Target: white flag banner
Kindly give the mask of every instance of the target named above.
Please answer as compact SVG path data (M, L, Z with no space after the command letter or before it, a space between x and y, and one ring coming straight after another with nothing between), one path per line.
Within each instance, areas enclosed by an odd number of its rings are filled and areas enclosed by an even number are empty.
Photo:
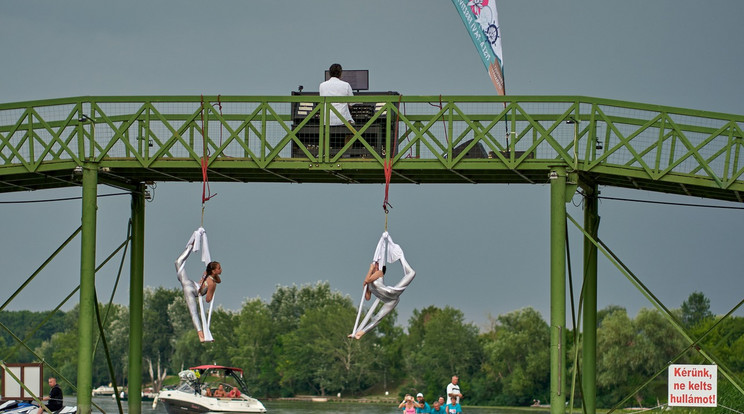
M497 91L501 95L505 95L505 90L501 31L498 21L498 15L495 0L452 0L462 19Z

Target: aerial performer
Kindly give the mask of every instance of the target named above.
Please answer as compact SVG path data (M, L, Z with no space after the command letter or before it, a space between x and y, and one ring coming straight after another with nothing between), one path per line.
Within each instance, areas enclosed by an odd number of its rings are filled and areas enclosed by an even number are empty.
M399 245L395 244L386 230L379 240L373 259L363 283L364 289L363 300L361 301L354 330L348 337L358 339L378 325L380 321L396 307L402 294L415 277L415 271L406 260L402 250ZM404 275L397 285L391 286L386 285L383 278L387 269L386 263L400 261L404 271ZM364 301L371 299L373 294L376 298L361 324L358 323ZM383 302L378 312L374 314L380 302Z
M216 285L221 282L220 276L222 272L220 263L211 261L205 229L201 227L192 234L184 251L176 260L175 264L178 279L181 284L189 312L193 323L201 342L210 342L214 340L209 329ZM191 252L202 249L201 260L208 265L199 284L188 278L185 268L185 263ZM204 296L209 306L208 316L205 316L202 298ZM197 298L199 310L197 312Z

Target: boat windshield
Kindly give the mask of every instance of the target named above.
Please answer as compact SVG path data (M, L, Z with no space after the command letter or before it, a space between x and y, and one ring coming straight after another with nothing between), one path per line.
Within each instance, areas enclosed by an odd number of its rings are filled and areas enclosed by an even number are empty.
M237 384L237 388L244 394L248 394L248 390L241 373L236 372L231 370L230 370L226 372L229 375L234 379Z
M176 390L184 392L195 392L195 388L194 388L193 384L187 381L182 381L176 389Z

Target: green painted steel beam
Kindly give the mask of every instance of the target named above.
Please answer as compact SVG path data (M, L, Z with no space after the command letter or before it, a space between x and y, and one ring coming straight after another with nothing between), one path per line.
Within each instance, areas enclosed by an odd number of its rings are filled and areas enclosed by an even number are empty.
M581 390L585 414L596 414L596 387L597 333L597 248L589 238L585 238L583 251L584 261L584 276L583 291L584 309L582 325L582 343ZM593 238L597 239L600 218L598 212L598 198L599 192L596 185L585 185L584 226Z
M550 336L550 374L550 405L552 414L561 414L565 412L566 390L570 387L566 387L566 253L566 205L567 174L564 167L556 167L551 171L550 178Z
M94 163L85 163L81 171L83 189L82 214L80 288L78 331L77 398L78 414L91 414L93 348L93 328L97 304L95 298L95 262L96 240L98 166Z
M265 182L384 182L383 162L391 153L396 173L392 180L403 183L545 183L551 166L561 165L599 184L742 202L744 190L743 132L744 116L579 96L363 96L333 98L316 96L219 96L222 109L216 108L217 96L157 96L119 96L79 97L0 104L0 178L0 192L53 188L77 185L69 175L87 159L100 163L100 181L131 189L143 181L198 181L202 156L207 152L212 181ZM374 104L372 117L341 133L347 140L334 143L330 128L323 123L330 111L328 104L335 101ZM301 103L313 108L300 116L292 109Z
M140 184L136 192L132 192L131 210L132 230L132 237L131 241L132 251L130 258L130 286L129 290L130 296L129 302L130 316L129 350L128 357L128 373L142 373L143 306L144 280L144 257L145 251L144 247L145 235L145 184ZM137 392L129 392L128 410L129 414L141 414L141 395ZM142 380L140 375L129 375L129 390L138 390L142 389Z

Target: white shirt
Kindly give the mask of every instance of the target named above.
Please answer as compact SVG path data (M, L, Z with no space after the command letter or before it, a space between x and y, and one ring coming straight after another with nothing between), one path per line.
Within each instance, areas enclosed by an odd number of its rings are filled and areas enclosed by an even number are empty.
M455 394L460 394L460 390L459 385L458 385L451 383L447 385L447 404L450 404L451 402L450 398L450 394L457 393ZM458 405L460 399L458 395L457 400Z
M330 79L320 84L319 91L320 96L354 96L350 84L335 77L331 77ZM333 103L333 105L346 120L353 124L354 122L351 116L348 103ZM330 111L329 125L333 126L338 125L343 125L343 121L332 111Z

